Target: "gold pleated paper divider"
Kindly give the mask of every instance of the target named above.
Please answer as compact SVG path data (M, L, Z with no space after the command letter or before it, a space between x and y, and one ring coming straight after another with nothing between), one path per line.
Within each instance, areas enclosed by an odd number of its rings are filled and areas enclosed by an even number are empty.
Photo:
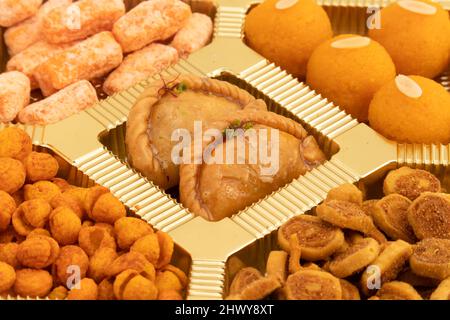
M241 7L234 7L222 6L218 8L215 21L215 26L214 33L215 37L236 38L240 39L242 36L242 27L244 23L247 11L247 8Z
M222 299L222 295L224 284L225 262L220 261L198 260L193 260L192 265L190 279L188 300L200 300L211 299L218 300Z

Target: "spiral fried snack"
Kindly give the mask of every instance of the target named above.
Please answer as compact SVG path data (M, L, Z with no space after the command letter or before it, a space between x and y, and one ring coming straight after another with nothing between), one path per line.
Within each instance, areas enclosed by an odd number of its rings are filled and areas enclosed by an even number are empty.
M287 253L284 251L271 251L267 260L266 267L266 275L270 277L270 276L276 278L281 284L285 283L287 276L287 272L286 268L288 257Z
M405 282L409 284L414 287L431 288L438 286L439 282L439 280L421 276L414 273L411 269L412 268L405 268L407 269L403 271L398 275L397 280L400 281Z
M301 270L289 276L284 287L287 300L338 300L342 299L342 289L339 280L329 273L321 271L311 270Z
M375 289L379 289L377 286L379 281L381 285L396 278L399 273L412 254L413 252L412 246L403 240L398 240L387 244L381 253L364 272L360 281L361 289L367 296Z
M407 215L409 223L418 239L422 239L434 237L450 239L450 194L436 193L424 192L417 199L413 201L412 205L409 207Z
M371 215L377 227L379 228L392 239L396 240L400 239L410 243L414 243L416 239L413 231L408 221L407 212L412 202L407 198L398 194L390 194L379 200L372 206Z
M301 256L301 247L298 238L297 234L292 234L290 237L289 246L290 244L289 256L289 260L288 269L290 274L294 273L300 270L301 270L300 260Z
M276 290L281 287L280 283L275 277L271 276L263 277L259 271L251 267L247 267L240 270L235 276L230 287L230 294L227 298L227 300L259 300L264 298L269 295Z
M450 239L427 238L417 243L414 249L414 252L410 258L410 265L413 272L419 275L436 279L443 280L446 278L450 277Z
M378 201L378 199L370 199L372 200L367 200L363 202L362 206L362 210L363 210L365 214L372 217L372 212L373 208Z
M377 296L378 296L380 300L423 300L419 293L412 286L407 283L399 281L391 281L393 282L388 282L382 285L381 289L377 292Z
M396 170L390 171L384 181L383 190L386 195L397 193L406 197L412 201L419 197L423 192L440 192L441 188L440 181L433 175L425 170L413 169L406 167L402 167Z
M430 300L450 300L450 278L446 278L448 279L443 280L431 295L430 298Z
M371 263L377 258L380 251L380 246L376 240L371 238L365 238L352 245L345 251L335 256L328 266L329 269L332 274L339 278L345 278L361 270L367 266Z
M336 226L361 232L368 236L373 238L382 243L386 241L386 239L382 233L376 228L371 217L367 216L359 206L350 202L338 200L330 200L319 205L316 209L316 213L318 217Z
M301 215L291 219L280 228L278 232L278 242L282 249L289 253L290 248L289 241L291 234L297 234L298 240L301 247L302 258L309 261L323 260L330 256L340 248L344 242L344 234L339 228L335 227L315 216Z
M252 267L245 267L240 270L234 277L230 287L229 294L232 295L237 295L246 287L253 282L261 278L262 278L262 274L256 269Z
M354 203L360 206L362 205L363 201L363 194L355 185L348 183L346 183L330 190L325 201L336 200L346 201Z
M360 294L358 288L348 281L344 279L339 279L340 285L341 285L342 295L342 300L361 300Z

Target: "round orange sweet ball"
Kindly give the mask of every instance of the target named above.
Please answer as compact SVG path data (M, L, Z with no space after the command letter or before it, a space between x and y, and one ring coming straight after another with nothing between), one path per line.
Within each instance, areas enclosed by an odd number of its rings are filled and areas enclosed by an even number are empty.
M250 11L246 18L245 25L245 34L248 45L267 59L284 69L295 76L303 78L306 73L306 65L313 50L322 42L332 37L332 30L330 21L325 11L312 0L267 0L262 3Z
M356 118L360 121L367 121L369 104L375 93L382 86L395 77L396 73L394 64L388 53L381 45L367 37L346 34L338 36L319 45L312 54L307 67L307 75L306 82L312 88Z
M414 0L401 0L388 6L380 11L380 29L374 28L369 31L369 36L384 46L391 56L396 66L398 74L417 75L433 78L445 71L449 63L450 41L450 24L448 12L442 8L440 4L425 0L418 1Z
M376 93L370 105L369 112L369 120L371 127L386 137L399 142L414 143L440 143L445 144L450 143L450 95L443 86L432 80L418 76L409 76L399 75L384 86Z

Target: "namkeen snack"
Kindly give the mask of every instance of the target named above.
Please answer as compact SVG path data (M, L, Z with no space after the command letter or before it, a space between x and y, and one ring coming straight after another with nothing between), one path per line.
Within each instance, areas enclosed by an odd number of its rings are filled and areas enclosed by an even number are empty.
M106 188L96 185L85 188L74 186L57 174L65 167L50 154L33 151L30 138L19 128L12 126L0 131L0 298L34 298L78 300L153 299L181 300L189 281L184 271L175 266L173 260L175 244L167 233L154 230L145 220L127 215L126 207ZM2 161L11 162L6 171L2 171L5 166Z
M306 74L306 67L309 59L314 49L323 42L331 38L333 34L330 21L324 9L311 0L290 1L280 0L266 0L251 10L247 16L245 23L244 30L246 39L249 46L271 61L275 63L295 76L304 78Z
M26 75L20 72L14 71L0 74L0 122L10 122L14 120L19 112L26 106L29 104L30 98L30 82Z
M101 32L75 45L69 49L53 56L38 67L33 74L39 85L44 95L48 96L69 85L81 80L87 80L97 78L103 76L121 64L123 58L122 51L119 44L115 40L111 32Z
M210 41L213 31L213 24L211 19L209 16L199 13L193 13L189 19L186 24L175 36L170 45L176 49L181 57L185 58L190 54L205 46Z
M86 109L91 107L98 102L97 92L91 83L85 80L82 80L66 87L58 92L43 100L34 103L28 106L19 113L18 117L20 122L27 124L42 125L54 123Z
M450 24L448 12L442 8L441 4L427 0L402 0L391 4L380 11L380 24L379 28L373 28L369 30L369 36L380 43L389 53L393 60L396 66L397 72L401 74L423 76L429 78L433 78L443 72L447 67L449 62L450 40Z
M37 13L43 1L44 0L0 0L0 12L2 13L0 17L0 27L9 27L26 19Z
M29 77L32 90L40 87L39 86L33 75L36 68L53 56L64 51L66 49L71 47L74 43L58 44L50 44L44 41L38 41L14 56L8 61L6 68L9 71L19 71L23 73Z
M396 73L394 63L386 50L377 42L367 37L347 34L349 35L340 35L319 45L312 53L307 66L306 81L313 89L335 103L360 121L367 121L369 105L375 93L384 85L395 77Z
M112 27L117 20L125 14L125 5L123 0L80 0L73 3L55 9L46 15L42 22L43 34L46 41L50 43L65 43L83 39L100 32L105 31L111 31Z
M436 202L432 196L447 200L449 195L437 192L441 189L436 187L435 180L439 180L430 173L417 169L401 168L389 172L383 183L389 186L386 197L379 199L366 199L366 194L372 194L372 188L366 193L354 186L345 184L330 190L324 202L309 213L290 218L278 231L278 245L282 251L275 247L269 252L264 274L259 270L240 261L237 270L229 271L231 280L227 299L241 298L238 293L258 287L261 294L252 296L253 299L271 299L316 300L324 299L351 300L416 300L429 299L450 300L450 240L445 238L443 231L449 225L443 216L427 216L426 212L441 212L440 208L445 208L445 204ZM422 229L415 229L412 221L408 216L416 201L427 203L427 209L418 214L421 226L429 226L429 230L438 230L439 232L421 235ZM276 290L262 292L270 286L255 285L256 281L264 278L276 280L279 284ZM365 229L369 225L369 230L380 228L376 234L381 234L385 240L381 243L373 238L365 236ZM358 210L365 212L367 218L374 218L370 224L361 214L355 215ZM409 194L417 198L413 201L398 192ZM408 178L401 183L394 183L406 174ZM339 214L330 211L338 209ZM376 182L373 186L380 189ZM435 192L430 192L430 188L434 188ZM409 243L401 239L406 237ZM230 259L228 268L232 268Z
M371 127L386 137L399 142L414 143L440 143L445 144L450 142L450 132L448 124L450 123L450 95L444 87L433 80L418 76L412 76L398 75L396 78L391 80L379 89L375 94L369 106L369 120ZM427 126L422 125L427 122Z
M125 57L121 65L108 76L103 85L103 90L110 95L127 89L137 83L151 77L172 65L176 64L179 57L177 52L174 48L162 44L154 43L147 46L140 50L134 52Z
M69 5L73 0L48 0L41 6L36 14L28 19L17 24L7 29L4 34L4 40L10 55L13 56L17 54L43 38L42 21L49 12L60 6Z
M152 1L144 1L140 3L117 21L113 27L113 33L117 40L121 45L124 52L129 52L137 50L155 41L165 40L171 37L185 25L191 15L191 10L189 6L180 0L154 0Z

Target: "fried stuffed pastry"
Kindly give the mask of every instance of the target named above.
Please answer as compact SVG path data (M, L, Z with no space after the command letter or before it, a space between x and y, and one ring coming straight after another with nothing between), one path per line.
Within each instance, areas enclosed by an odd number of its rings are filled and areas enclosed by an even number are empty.
M314 138L308 134L304 128L295 121L271 112L251 110L244 110L228 116L226 120L215 123L213 128L206 129L215 136L210 141L204 142L201 155L195 151L195 143L191 160L180 165L180 194L181 202L194 213L212 221L217 221L234 214L316 167L325 161L325 157ZM204 159L199 159L199 154Z
M163 79L154 83L147 88L130 112L127 124L126 146L130 164L150 180L163 189L168 189L179 184L179 167L172 157L172 151L179 141L172 141L172 137L184 132L193 138L194 128L196 123L204 124L224 119L231 113L238 110L250 108L266 109L265 103L260 100L257 100L248 93L229 83L216 80L191 76L182 76L175 79Z

